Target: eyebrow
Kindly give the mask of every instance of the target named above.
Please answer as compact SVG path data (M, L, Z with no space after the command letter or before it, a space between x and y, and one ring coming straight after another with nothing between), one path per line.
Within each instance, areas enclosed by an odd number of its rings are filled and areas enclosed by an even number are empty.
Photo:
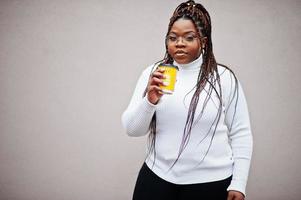
M191 33L196 34L198 34L194 31L186 31L188 32L184 32L184 35ZM176 32L172 31L168 34L178 34Z

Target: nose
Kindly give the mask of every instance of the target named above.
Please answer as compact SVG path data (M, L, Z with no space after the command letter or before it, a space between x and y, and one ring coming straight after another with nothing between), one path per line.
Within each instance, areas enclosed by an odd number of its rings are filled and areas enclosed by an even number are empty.
M185 46L185 42L184 42L182 37L179 37L176 42L176 46Z

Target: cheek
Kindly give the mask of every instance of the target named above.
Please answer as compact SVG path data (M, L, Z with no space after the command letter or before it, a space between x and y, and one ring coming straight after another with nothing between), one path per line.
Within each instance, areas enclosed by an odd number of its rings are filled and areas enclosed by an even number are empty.
M196 56L200 55L201 51L201 46L200 45L196 45L192 50L194 55L198 55Z
M171 46L169 45L167 45L167 51L170 52L171 50Z
M167 48L167 52L171 55L173 55L174 52L174 48L172 46L168 45Z

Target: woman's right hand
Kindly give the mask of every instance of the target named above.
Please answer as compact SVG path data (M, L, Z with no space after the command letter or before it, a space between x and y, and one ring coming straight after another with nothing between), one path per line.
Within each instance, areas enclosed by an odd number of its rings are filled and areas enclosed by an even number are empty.
M147 90L147 97L149 102L153 104L157 104L161 97L162 97L163 93L162 88L161 90L160 85L163 85L164 74L163 76L164 69L159 69L159 67L156 71L155 70L149 80Z

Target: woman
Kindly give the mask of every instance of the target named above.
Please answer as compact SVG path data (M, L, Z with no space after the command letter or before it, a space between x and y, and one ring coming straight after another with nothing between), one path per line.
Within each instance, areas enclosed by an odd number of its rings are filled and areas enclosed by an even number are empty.
M226 65L217 64L212 50L211 29L211 22L209 14L203 6L193 1L188 1L178 6L171 17L166 37L166 54L164 59L145 69L139 79L129 105L123 114L122 121L129 136L141 136L149 134L148 154L138 176L133 196L134 200L162 199L166 200L170 199L187 200L193 199L226 200L239 200L244 199L252 151L252 137L246 101L242 88L234 73ZM172 64L179 67L174 94L170 95L163 94L161 87L164 79L163 70L157 69L158 63Z

